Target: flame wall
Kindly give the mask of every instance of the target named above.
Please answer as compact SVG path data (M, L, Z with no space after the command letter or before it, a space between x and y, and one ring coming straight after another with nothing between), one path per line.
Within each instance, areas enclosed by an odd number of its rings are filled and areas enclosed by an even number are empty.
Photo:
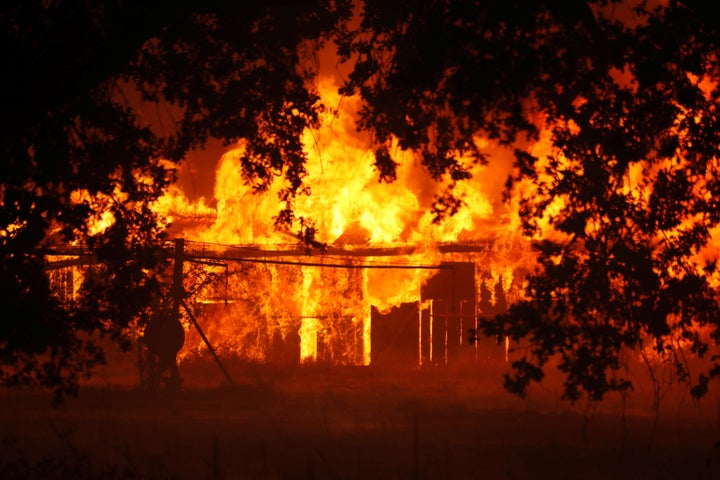
M433 180L409 153L397 149L392 153L399 165L397 180L390 184L380 183L373 167L369 140L357 134L353 119L358 106L356 98L341 98L331 77L323 77L317 84L327 108L320 129L305 132L308 175L306 181L312 193L297 199L296 214L315 221L321 241L350 254L284 258L289 264L306 261L347 264L349 268L267 264L247 262L229 265L227 294L205 290L195 294L195 304L208 338L221 353L233 354L255 362L326 362L332 364L369 364L372 358L371 311L388 312L392 307L420 301L423 283L438 271L424 267L445 262L469 262L477 266L477 285L501 282L507 292L513 289L518 270L531 265L532 257L519 235L513 206L503 203L501 193L512 162L510 153L478 139L485 149L493 149L493 162L488 166L473 166L474 181L460 184L456 191L466 204L456 215L434 224L430 210L434 195L446 186ZM277 251L296 241L292 233L274 229L272 220L281 207L276 195L282 184L278 180L265 195L256 195L243 182L238 159L243 147L240 143L209 164L216 166L213 199L196 196L175 187L157 206L172 222L171 235L216 245L253 245ZM191 328L181 357L187 358L205 348ZM375 256L350 255L360 248L373 248L382 253ZM190 185L187 176L194 173L180 169L178 185ZM442 250L442 245L468 245L466 249ZM199 279L187 278L189 285Z

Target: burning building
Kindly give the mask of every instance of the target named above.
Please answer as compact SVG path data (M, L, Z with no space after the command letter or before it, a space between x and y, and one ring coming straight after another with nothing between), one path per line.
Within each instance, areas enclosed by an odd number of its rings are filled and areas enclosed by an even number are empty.
M519 297L523 272L534 258L518 231L517 209L503 200L501 193L511 162L495 161L492 166L473 165L477 181L454 185L454 191L464 202L456 214L438 220L432 212L432 203L452 181L433 178L417 165L410 154L399 149L392 153L398 164L396 182L379 183L364 138L359 137L353 124L354 98L339 98L336 85L323 78L318 85L327 105L338 106L327 111L322 128L306 133L308 194L297 198L293 209L298 217L311 220L325 249L311 251L299 244L294 233L275 229L272 218L283 208L277 194L282 188L280 180L261 196L243 181L239 160L243 147L242 143L224 152L216 163L191 157L178 172L178 182L157 202L156 209L168 222L168 235L184 240L179 270L188 293L184 344L178 356L181 361L206 352L264 364L376 365L383 368L452 365L488 360L476 342L468 340L480 317ZM209 164L214 168L212 191L196 181ZM73 284L66 271L59 269L53 274L67 286ZM478 138L478 145L502 157L502 150Z
M487 305L503 309L504 295L518 295L497 282L494 295L478 303L486 282L476 282L477 277L489 277L492 266L487 263L492 253L490 244L448 244L441 246L438 255L465 260L433 263L411 263L414 252L406 247L329 248L325 255L313 256L300 249L271 250L250 247L188 242L185 257L189 263L201 261L205 275L208 269L221 268L226 271L194 293L191 303L194 315L200 318L201 329L189 328L181 359L210 348L247 361L279 365L318 364L333 366L344 365L372 365L388 368L425 366L458 365L488 359L488 350L478 351L478 343L470 340L471 332L477 328L478 316L492 314ZM383 285L398 289L388 293L401 300L382 304L374 290ZM184 281L200 278L202 274L187 268Z
M481 290L489 283L495 289L485 301L492 305L518 297L522 271L533 262L532 254L518 232L515 208L502 199L501 191L511 163L495 162L492 166L474 165L477 181L454 186L464 204L456 214L439 220L432 213L432 202L452 180L436 180L416 165L411 155L398 148L393 154L398 163L396 182L378 183L365 139L358 136L352 119L357 106L352 98L341 98L330 79L321 79L318 86L329 109L322 128L306 133L308 195L297 198L294 207L297 217L312 220L326 250L309 252L292 233L274 229L272 219L282 207L276 194L282 187L280 180L261 196L243 181L239 160L242 144L225 152L215 166L212 196L194 183L199 166L191 160L179 173L178 185L159 201L158 208L171 222L169 233L187 239L188 255L224 264L220 267L204 266L205 270L224 269L227 280L196 292L192 300L207 336L217 350L253 361L275 363L319 363L331 365L446 365L478 358L477 346L468 341L469 331L476 327L478 315L490 314L480 310ZM190 330L181 358L205 349L202 339ZM478 138L478 144L502 157L503 151ZM187 283L197 282L188 271Z

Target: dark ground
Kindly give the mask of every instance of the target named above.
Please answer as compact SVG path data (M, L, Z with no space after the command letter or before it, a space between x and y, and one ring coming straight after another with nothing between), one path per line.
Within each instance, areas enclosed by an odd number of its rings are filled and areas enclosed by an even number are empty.
M13 390L0 393L0 478L285 479L626 479L720 479L720 400L715 391L697 407L683 393L665 397L656 424L651 399L639 392L624 405L610 400L589 410L560 401L556 388L547 385L534 388L524 401L503 392L497 375L436 369L389 372L370 367L270 369L266 367L227 366L236 385L226 387L215 363L184 364L185 389L181 394L157 393L152 396L134 389L132 374L117 385L117 377L99 375L94 382L57 408L50 407L50 396L39 392Z

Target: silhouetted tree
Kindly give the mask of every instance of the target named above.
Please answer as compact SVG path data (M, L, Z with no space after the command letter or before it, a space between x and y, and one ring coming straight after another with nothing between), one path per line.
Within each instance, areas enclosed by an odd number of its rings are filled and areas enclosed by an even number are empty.
M286 225L298 224L292 212L294 194L301 193L305 158L300 138L303 129L316 123L321 105L312 85L314 54L336 22L350 13L345 1L267 1L263 2L90 0L6 0L0 8L0 34L4 66L0 81L0 93L3 106L0 173L0 286L5 303L0 328L0 385L35 384L56 388L59 394L76 391L77 381L104 357L94 338L98 332L123 342L125 330L132 321L147 319L147 307L162 289L158 266L165 260L158 249L163 239L163 224L152 211L152 203L173 180L173 167L190 149L200 147L211 137L231 143L244 138L248 144L241 164L246 179L260 192L277 176L284 176L287 187L281 194L287 208L279 213L277 221ZM85 246L97 261L87 272L79 299L72 304L53 294L45 271L48 249L60 243ZM162 124L148 122L152 104L173 112L173 121Z
M482 136L516 149L516 170L507 185L507 195L522 194L521 215L526 233L536 239L540 268L531 276L526 297L485 327L492 335L498 328L515 339L530 339L531 349L506 379L507 386L522 395L531 381L541 379L551 357L565 376L565 395L573 401L586 392L594 398L633 387L621 370L623 350L650 347L673 365L698 396L705 392L710 378L718 375L719 307L715 286L716 265L700 256L718 222L720 183L718 168L718 29L708 2L668 0L662 3L613 1L424 0L401 2L367 0L352 19L350 1L182 2L7 0L0 10L5 73L0 79L3 107L0 178L0 285L9 305L0 327L0 377L2 384L33 383L70 388L102 356L83 334L101 331L121 340L123 330L162 289L155 267L164 260L157 250L163 231L149 206L172 180L171 165L211 137L247 143L242 165L246 180L262 192L278 174L286 179L278 222L299 225L303 241L313 242L313 225L293 216L294 195L305 192L301 131L316 124L320 103L312 84L314 53L332 33L341 57L353 67L341 92L360 95L364 102L357 127L371 133L380 180L393 181L396 166L390 145L414 151L434 178L450 180L433 205L438 219L456 212L463 202L452 190L455 183L470 180L471 163L489 161L475 140ZM67 306L52 294L44 269L47 246L56 241L86 244L99 262L87 275L81 302ZM142 114L145 105L163 103L177 115L170 129L149 124ZM703 372L690 371L684 350L711 362ZM93 230L91 220L107 213L112 220L108 228ZM542 137L550 147L543 152L532 146Z
M514 363L505 385L522 396L531 381L540 380L551 358L564 378L564 395L574 401L585 393L595 400L612 391L627 392L633 385L622 369L624 350L650 348L673 367L697 397L706 392L709 379L719 375L720 311L716 286L716 261L700 256L720 218L720 173L717 155L720 136L718 111L720 70L718 22L701 1L627 2L606 0L565 2L553 0L523 2L510 0L477 2L447 0L407 2L366 1L359 28L346 27L339 39L339 52L356 63L342 91L359 94L366 102L358 127L374 134L376 165L383 180L394 180L396 165L389 152L395 138L401 148L415 151L434 178L450 179L450 188L435 200L438 217L455 211L463 202L453 194L452 183L469 179L471 162L489 162L475 141L482 136L516 149L515 172L506 187L508 195L522 195L520 214L526 233L536 240L540 268L530 276L526 299L513 305L507 314L485 323L487 333L495 334L499 328L515 340L529 339L530 352ZM689 356L706 361L700 370L690 368ZM532 147L541 139L548 141L545 151Z

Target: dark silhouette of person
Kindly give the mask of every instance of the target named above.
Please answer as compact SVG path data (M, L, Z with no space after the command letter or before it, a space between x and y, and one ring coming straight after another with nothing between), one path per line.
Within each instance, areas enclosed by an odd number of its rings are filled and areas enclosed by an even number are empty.
M166 381L168 388L179 390L181 382L177 360L177 355L184 343L185 331L179 320L178 315L174 315L172 311L165 310L156 315L148 322L142 338L142 342L153 356L148 367L148 379L150 388L159 388L163 373L169 370L169 377Z

